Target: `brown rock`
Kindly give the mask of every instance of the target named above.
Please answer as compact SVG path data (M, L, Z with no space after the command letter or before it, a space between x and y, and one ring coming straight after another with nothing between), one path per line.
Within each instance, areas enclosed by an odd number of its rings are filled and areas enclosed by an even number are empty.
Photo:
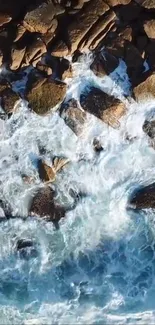
M71 99L67 102L62 103L62 104L60 108L60 115L64 120L66 125L78 136L83 132L85 123L86 123L86 112L85 112L79 107L78 103L75 99Z
M20 24L18 24L17 27L16 36L14 40L14 42L16 42L20 40L24 34L25 34L26 30L24 26Z
M150 67L154 72L155 68L155 40L150 40L146 48L146 58L148 63Z
M80 103L83 109L92 114L114 128L118 128L120 124L119 119L124 115L126 111L124 103L123 103L118 99L105 93L99 89L94 87L92 87L85 93L80 96Z
M146 21L145 21L144 25L144 29L148 37L152 39L155 39L155 21L153 18L152 20Z
M39 61L36 65L37 70L38 70L43 73L45 77L52 75L52 71L51 67L49 67L46 65L41 63L41 61Z
M26 65L33 64L33 62L37 63L40 59L40 58L46 51L46 47L45 45L40 38L36 38L38 39L34 39L27 47L24 59Z
M113 7L119 5L126 5L130 3L132 1L130 0L106 0L105 2L111 7Z
M118 33L117 30L114 34L112 39L108 38L107 42L106 43L106 50L114 56L118 58L123 58L124 60L124 50L126 41L131 42L132 40L132 28L130 27L128 27L122 30L122 31Z
M82 50L90 48L90 49L94 49L106 35L111 28L115 22L116 18L116 14L111 10L95 24L95 26L93 25L91 29L92 30L89 30L88 34L86 34L82 43L80 43L79 50ZM110 27L110 28L107 27L111 26Z
M78 48L80 44L80 43L91 28L97 21L101 15L102 16L109 8L110 7L103 2L105 1L99 0L95 0L88 2L84 7L79 13L74 21L69 25L68 30L68 39L69 37L70 47L71 53L75 52Z
M129 203L130 207L132 207L136 209L144 209L155 208L155 183L153 183L145 187L142 187L134 192L130 199Z
M67 56L69 54L69 50L67 46L63 41L59 40L59 42L58 40L54 46L52 46L51 53L54 56L60 57Z
M155 9L155 4L154 0L136 0L137 3L143 7L147 9Z
M50 110L62 101L66 92L66 85L62 83L54 81L55 80L51 81L45 80L42 84L37 86L37 89L36 87L29 90L26 97L32 110L38 114L43 115L50 111Z
M31 202L29 212L31 215L38 216L42 218L45 218L50 221L56 224L60 221L61 218L65 217L65 212L66 212L64 207L62 207L55 202L55 194L56 194L53 189L49 187L44 187L46 188L41 188L35 195Z
M135 87L133 91L135 99L138 101L139 101L155 97L155 74L151 74L142 82L136 87Z
M38 164L38 171L40 179L44 182L53 182L55 181L57 172L58 172L70 161L67 159L63 158L55 157L52 166L47 165L42 159L39 159Z
M0 26L2 26L8 23L12 20L12 16L11 18L10 15L4 13L0 13Z
M96 75L99 77L103 77L105 75L110 73L114 70L116 69L119 64L119 60L115 57L109 53L105 51L102 53L103 52L98 52L95 56L95 57L90 67L90 68L94 73Z
M49 4L44 1L40 6L28 12L27 13L24 19L23 24L25 28L31 32L38 32L44 34L45 34L50 30L51 32L56 30L57 26L57 20L55 19L54 18L57 13L61 13L65 10L62 9L57 12L56 8L51 1Z
M19 68L21 65L25 54L26 48L25 46L25 48L21 48L21 49L14 45L11 51L11 63L10 68L11 70L15 70L19 69Z
M0 84L0 95L1 105L4 110L7 114L12 112L16 103L20 98L19 95L18 95L10 88L9 87L7 84Z

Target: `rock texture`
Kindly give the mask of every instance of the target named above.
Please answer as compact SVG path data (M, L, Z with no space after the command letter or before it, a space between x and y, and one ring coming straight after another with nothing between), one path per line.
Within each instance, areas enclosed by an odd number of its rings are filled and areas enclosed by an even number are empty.
M134 88L134 94L135 98L137 101L142 100L148 99L150 98L154 98L155 96L155 74L150 74L152 75L147 76L145 80L138 85L138 86Z
M155 183L154 183L142 188L141 188L136 191L135 192L131 198L129 203L131 207L135 208L136 209L144 209L155 208Z
M124 103L114 97L107 94L98 88L93 87L89 89L88 90L88 91L83 94L81 94L80 101L82 108L91 114L95 115L96 117L100 119L104 122L115 128L119 128L119 119L124 115L126 110L125 107Z

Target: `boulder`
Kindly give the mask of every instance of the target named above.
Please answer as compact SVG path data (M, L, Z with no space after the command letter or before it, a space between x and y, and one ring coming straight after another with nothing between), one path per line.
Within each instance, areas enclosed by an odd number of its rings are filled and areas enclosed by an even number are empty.
M66 125L78 136L83 132L84 128L84 126L87 120L86 116L86 112L83 111L79 106L78 102L74 99L70 99L69 101L65 102L63 102L60 108L60 115L64 120Z
M144 8L149 9L155 9L155 4L154 0L135 0L138 4Z
M38 37L39 38L35 38L29 43L28 44L26 48L25 56L24 57L24 61L26 65L32 64L32 65L36 66L37 63L40 59L43 54L46 53L46 47L42 40Z
M50 81L47 79L43 79L36 87L36 85L32 87L28 92L27 90L26 99L28 100L30 108L35 112L40 115L43 115L47 113L54 107L62 101L65 95L66 91L66 85L63 83L56 81L52 80Z
M24 19L23 24L26 29L31 32L37 32L42 34L46 34L50 29L50 32L54 32L56 29L58 24L56 19L55 18L56 14L59 14L64 12L63 8L57 7L55 7L51 0L48 4L45 0L41 5L36 8L31 10L27 12Z
M66 211L64 207L57 204L55 200L55 196L56 194L54 190L50 187L46 187L39 189L35 195L34 196L30 205L29 213L33 216L37 216L43 218L44 218L49 221L52 221L56 226L60 220L60 219L65 217L65 213Z
M152 97L153 99L155 96L155 73L151 73L153 74L146 74L146 79L140 83L133 89L133 93L136 100L139 101L148 99Z
M130 3L125 6L121 6L119 9L118 14L122 21L126 22L125 23L133 21L139 19L141 11L142 11L142 8L134 2L131 1Z
M150 20L146 21L145 21L144 25L144 29L147 36L151 39L155 39L155 19Z
M103 51L105 52L100 52L96 53L93 61L90 66L90 68L94 73L95 75L99 77L104 77L102 76L110 74L113 70L115 70L119 64L119 60L107 51Z
M133 32L131 27L125 27L127 28L123 28L121 31L117 31L113 33L112 37L108 37L106 41L105 46L106 51L112 55L118 58L119 60L120 58L124 59L125 45L126 41L131 42L132 42L133 35L132 37Z
M25 54L26 48L27 47L21 48L16 45L14 45L11 50L11 61L10 68L11 70L15 70L19 69L19 68L22 64L23 59Z
M2 84L1 82L0 87L0 95L1 105L4 111L8 114L12 112L16 103L20 98L19 95L12 90L7 83Z
M57 172L59 172L69 161L68 159L64 158L55 157L52 166L50 166L43 161L42 159L38 159L38 171L40 179L44 182L53 182L55 181Z
M146 58L150 68L151 69L154 71L155 71L155 39L150 39L146 48Z
M155 183L153 183L147 186L141 187L141 188L136 190L131 197L129 201L129 206L134 208L135 209L144 209L155 208Z
M118 128L120 126L119 119L125 114L126 110L124 103L114 97L114 96L106 94L106 93L99 89L94 87L92 87L86 91L80 96L80 103L83 109L91 114L95 115L95 116L114 128Z
M143 131L152 139L155 139L155 120L150 121L146 120L144 123L143 127Z

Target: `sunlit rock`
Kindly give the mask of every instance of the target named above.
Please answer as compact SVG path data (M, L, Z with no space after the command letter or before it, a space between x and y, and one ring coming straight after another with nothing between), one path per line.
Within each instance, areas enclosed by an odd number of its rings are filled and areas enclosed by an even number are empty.
M144 209L155 208L155 183L153 183L149 185L136 190L131 197L129 201L129 206L134 208L135 209Z

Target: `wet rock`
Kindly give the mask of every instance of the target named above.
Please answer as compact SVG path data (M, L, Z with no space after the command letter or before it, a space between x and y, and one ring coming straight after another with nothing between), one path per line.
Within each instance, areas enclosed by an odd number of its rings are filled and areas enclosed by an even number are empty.
M145 100L150 98L154 98L155 96L155 74L153 73L151 74L146 74L146 79L140 83L135 87L133 91L135 99L138 101Z
M129 201L129 206L134 208L137 209L142 209L155 208L155 183L153 183L149 185L136 190L131 197Z
M78 136L84 131L84 126L86 122L87 117L86 116L86 112L83 111L79 106L78 102L74 99L70 99L69 101L62 103L61 107L60 108L60 115L64 120L67 126Z
M40 115L43 115L47 113L54 107L62 101L65 95L66 91L66 85L57 81L45 79L38 85L31 88L27 93L26 97L29 103L30 108L35 112Z
M4 111L8 114L12 112L16 103L20 98L20 96L11 89L7 84L8 83L4 84L1 83L0 86L0 95L1 105Z
M111 7L113 7L119 5L126 5L132 1L130 0L106 0L106 3Z
M44 182L53 182L55 181L57 172L61 170L69 161L69 160L65 158L61 158L55 157L54 161L52 166L47 165L42 159L38 159L38 171L40 179Z
M26 48L27 47L21 48L16 45L14 45L11 50L11 61L10 68L11 70L15 70L19 69L19 68L21 65L25 54Z
M150 121L146 120L144 123L143 127L143 131L152 139L155 139L155 120Z
M53 5L52 1L48 2L48 4L45 0L40 6L27 12L23 22L24 27L31 32L36 32L40 33L45 34L50 30L51 33L55 31L57 27L57 21L55 18L56 14L59 14L64 12L63 8L57 7Z
M119 60L115 57L109 53L107 52L100 52L96 54L94 59L90 67L90 68L94 73L96 75L99 77L104 77L102 76L107 75L109 74L114 70L116 69L119 64Z
M106 41L106 43L105 47L108 52L109 53L114 56L118 58L119 60L120 58L124 59L125 45L126 41L131 42L132 42L132 37L133 39L132 32L133 34L132 29L131 27L125 27L127 28L123 28L119 33L118 31L114 32L113 36L108 38Z
M131 1L130 3L125 6L121 6L119 9L118 13L120 18L125 22L133 21L134 20L138 19L142 10L142 8L134 2Z
M41 62L40 60L36 65L36 68L39 72L43 73L43 74L45 77L50 76L52 75L52 71L51 67L49 67L46 65L42 63Z
M153 19L151 20L145 21L144 25L144 29L148 37L152 39L155 39L155 20Z
M107 94L98 88L93 87L89 89L83 94L81 94L80 99L80 103L83 109L92 114L114 128L118 128L120 124L119 119L125 114L126 110L124 103L112 96Z
M36 257L37 255L37 251L32 240L28 239L19 239L16 244L16 249L20 256L20 257L25 258Z
M26 50L24 60L26 65L33 64L31 65L36 66L37 63L40 59L43 54L46 53L46 47L42 40L38 37L39 38L34 38L30 44L28 44Z
M25 27L21 24L18 24L17 27L16 31L16 35L14 41L15 42L19 41L23 36L26 32L26 31Z
M146 58L149 65L150 69L152 69L152 71L155 71L155 39L151 39L148 44L146 48Z
M104 149L101 144L98 138L94 138L93 141L93 147L95 152L98 153L102 152Z
M67 55L69 54L69 50L67 45L61 40L58 40L54 45L53 47L52 45L51 54L58 57L68 56Z
M30 206L30 210L29 211L32 216L36 216L47 219L48 221L52 221L56 226L62 217L63 219L65 216L66 211L64 207L62 207L56 203L55 198L56 193L55 193L53 189L49 187L44 187L46 188L41 188L36 194L32 200L32 202Z
M8 23L12 20L12 17L9 15L4 13L0 13L0 27Z
M137 3L141 6L147 9L155 9L155 5L154 0L136 0Z

